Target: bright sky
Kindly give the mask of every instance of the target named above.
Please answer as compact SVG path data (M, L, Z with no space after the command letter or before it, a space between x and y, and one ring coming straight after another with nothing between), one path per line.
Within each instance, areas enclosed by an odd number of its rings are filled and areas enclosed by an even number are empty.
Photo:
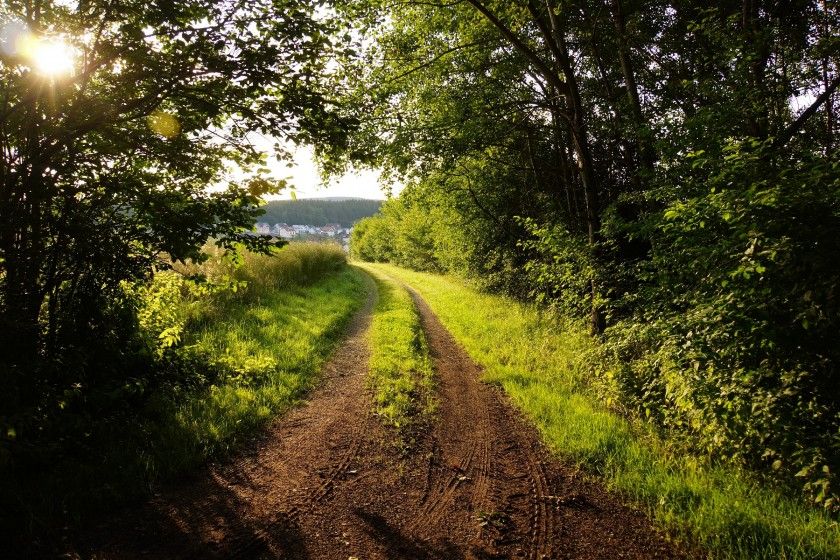
M284 164L274 161L268 166L279 177L289 177L296 188L297 198L350 197L373 199L384 199L385 195L380 186L379 173L372 170L354 170L338 178L333 179L325 185L321 181L317 167L313 159L312 149L308 147L299 147L294 150L294 167L286 168ZM280 196L275 198L290 199L290 192L283 192ZM394 194L398 193L399 188L394 186Z
M313 155L313 148L289 146L289 150L293 155L293 166L288 168L286 161L279 162L274 156L273 146L274 139L257 134L252 134L250 139L254 147L268 154L267 166L276 178L286 178L294 185L297 198L349 197L372 199L386 199L380 183L380 173L374 170L364 169L352 170L340 177L332 179L326 184L322 183ZM291 195L288 189L277 196L268 197L272 199L290 199ZM394 197L402 190L402 185L391 185Z

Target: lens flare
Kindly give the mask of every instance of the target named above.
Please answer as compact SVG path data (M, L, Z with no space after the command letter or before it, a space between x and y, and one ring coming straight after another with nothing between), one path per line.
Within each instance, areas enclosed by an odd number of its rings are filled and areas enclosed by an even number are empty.
M72 75L74 67L74 58L72 48L63 41L56 39L32 38L27 41L25 55L32 63L33 70L40 74L51 77Z
M168 139L172 139L180 133L181 127L177 118L172 114L162 111L155 111L147 117L147 123L150 129L155 133Z

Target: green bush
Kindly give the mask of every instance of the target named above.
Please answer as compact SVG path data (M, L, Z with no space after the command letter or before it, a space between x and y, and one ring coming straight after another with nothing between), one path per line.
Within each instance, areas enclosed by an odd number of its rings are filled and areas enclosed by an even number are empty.
M693 165L704 172L702 179L688 181L681 187L682 196L648 219L658 232L653 238L652 257L639 274L648 280L634 294L633 312L619 319L606 333L606 367L615 380L625 405L673 434L680 434L697 449L762 471L789 484L804 486L808 499L831 509L840 506L835 480L840 468L840 305L836 292L840 279L840 164L818 159L768 166L765 145L750 142L727 145L723 158L693 154Z
M118 348L121 361L110 362L109 384L71 387L43 417L38 434L15 433L15 452L0 455L0 497L4 527L40 532L49 541L50 529L77 522L84 517L132 497L143 495L153 483L196 466L208 457L229 451L268 419L293 405L317 380L318 369L339 339L344 325L365 296L362 274L347 267L344 253L336 245L292 244L267 255L245 252L236 255L211 246L205 248L209 257L201 262L175 263L172 270L160 270L146 284L122 287L135 334L131 345Z

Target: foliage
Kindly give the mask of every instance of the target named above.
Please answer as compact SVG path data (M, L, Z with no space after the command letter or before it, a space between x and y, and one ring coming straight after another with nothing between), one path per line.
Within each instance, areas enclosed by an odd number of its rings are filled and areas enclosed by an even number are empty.
M350 237L350 253L353 258L369 262L386 262L391 260L392 235L388 228L389 224L381 215L361 219L356 225Z
M252 227L262 196L284 187L284 181L271 176L265 167L267 156L253 149L249 133L269 134L282 140L339 142L347 125L327 92L325 65L341 53L330 37L331 19L320 13L320 2L289 0L222 2L198 0L158 3L130 0L123 2L5 2L0 9L0 299L0 371L5 389L0 398L2 431L15 430L19 440L36 436L68 392L88 395L112 384L120 385L136 364L136 319L121 284L142 281L161 263L199 257L201 246L211 237L226 248L240 242L259 251L270 248L266 239L245 234ZM59 63L61 55L68 57L63 72L50 73L41 67ZM232 181L226 169L232 163L245 170L243 178ZM49 45L49 61L37 59L38 45Z
M316 382L319 368L339 340L344 325L365 296L361 274L346 267L343 251L327 245L291 244L271 255L241 252L237 256L209 245L209 258L200 263L189 262L157 273L151 281L125 290L138 309L142 347L148 348L144 361L108 387L65 394L60 410L35 443L15 451L3 465L0 492L8 545L33 537L45 547L56 537L51 530L114 506L127 498L144 494L152 485L192 468L209 457L227 453L272 417L294 405Z
M560 455L576 462L587 472L604 478L608 484L648 510L657 522L685 543L701 546L712 558L733 559L776 558L798 559L840 558L840 525L826 512L817 510L761 483L737 469L670 447L643 423L630 421L609 409L598 397L604 391L592 382L591 356L598 352L596 341L586 333L585 325L506 297L481 293L450 277L421 273L384 265L371 265L374 269L405 282L418 291L470 356L485 369L486 380L501 385L510 398L537 426L547 444Z
M379 298L374 314L370 334L371 357L369 367L369 383L373 390L375 410L384 423L396 431L401 444L405 445L419 425L428 420L435 408L434 395L434 375L429 356L429 351L414 302L406 289L376 268L361 265L362 269L374 276L378 288Z
M796 162L779 169L767 168L765 150L756 143L727 145L723 164L696 153L692 162L710 172L701 182L684 184L685 197L664 207L662 214L649 218L659 233L654 240L651 260L642 272L652 282L634 296L640 299L638 311L611 327L607 352L613 352L613 373L629 406L654 417L665 429L686 431L707 452L766 469L789 480L799 477L818 502L830 507L836 505L836 490L829 485L840 461L840 423L837 339L838 304L835 294L840 275L835 264L840 254L840 165L820 159ZM715 262L715 266L700 270L697 262Z
M555 307L572 316L584 316L588 305L587 292L589 290L588 279L593 278L595 265L583 239L572 235L561 225L546 225L538 226L534 219L525 219L522 224L530 235L521 242L521 247L537 255L551 255L551 259L533 259L525 263L524 271L532 288L530 294L535 301Z
M400 202L391 200L384 204L380 215L363 219L357 225L351 235L351 255L362 260L376 262L393 261L421 270L440 270L431 232L436 226L438 215L431 215L418 207L408 207Z
M410 177L405 192L362 226L350 243L353 255L372 261L396 263L416 270L453 272L482 287L545 304L574 319L586 319L602 344L593 356L593 379L602 398L629 415L641 418L688 449L762 473L775 484L802 489L801 497L829 510L838 508L840 409L837 378L840 319L836 289L838 252L838 131L840 127L837 6L815 0L783 4L753 0L717 3L640 0L518 2L467 0L454 5L358 0L343 3L374 39L345 71L360 124L343 153L330 153L332 159L372 161Z
M529 290L518 274L525 261L508 244L525 222L514 218L512 209L505 225L490 219L480 210L473 207L470 196L460 200L457 209L435 192L439 185L431 180L408 185L399 198L387 201L378 215L360 221L351 235L350 250L353 257L372 262L392 262L418 270L437 272L446 270L469 276L489 289L503 290L524 295Z
M339 224L343 227L350 228L361 219L375 214L383 203L377 200L355 199L301 199L292 201L278 200L270 201L262 208L264 213L258 220L272 224L279 223L321 226L334 223Z

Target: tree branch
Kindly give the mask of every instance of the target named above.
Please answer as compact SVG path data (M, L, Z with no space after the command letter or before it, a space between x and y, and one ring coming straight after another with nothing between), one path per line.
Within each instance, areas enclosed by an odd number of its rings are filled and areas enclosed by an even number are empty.
M529 47L509 28L492 12L478 0L467 0L467 2L473 6L494 26L498 29L501 33L522 55L526 57L555 88L564 95L568 93L568 85L560 79L558 74L554 71Z
M465 49L484 44L486 41L475 41L465 44L457 45L437 54L430 59L420 64L393 78L388 79L386 83L394 82L406 77L414 73L430 66L436 62L442 59L446 56L460 50Z
M840 85L840 76L836 76L823 93L790 125L775 139L772 145L773 149L778 149L784 146L802 129L809 118L814 115L821 105L827 101L831 95Z

